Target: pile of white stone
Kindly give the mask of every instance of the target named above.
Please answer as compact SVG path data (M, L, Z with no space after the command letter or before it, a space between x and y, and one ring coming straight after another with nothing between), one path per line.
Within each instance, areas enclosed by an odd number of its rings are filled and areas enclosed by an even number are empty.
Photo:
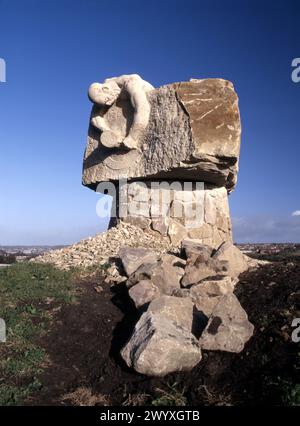
M253 334L254 327L248 320L247 315L234 294L234 288L240 274L249 268L248 258L241 253L231 242L224 242L216 251L196 240L184 240L182 244L186 260L172 254L159 255L144 248L123 247L119 254L128 278L126 284L131 298L137 309L141 310L142 314L133 331L131 336L120 353L127 364L140 373L152 376L163 376L171 372L189 370L198 364L202 357L201 350L229 351L237 353L243 350L245 344Z
M121 247L125 245L131 247L143 246L148 249L155 251L155 253L160 254L170 251L176 252L178 249L156 232L151 230L145 231L139 227L121 222L116 226L105 232L83 240L76 244L62 249L49 251L31 260L34 262L43 263L49 263L61 269L69 269L73 267L87 268L93 265L102 264L117 256Z

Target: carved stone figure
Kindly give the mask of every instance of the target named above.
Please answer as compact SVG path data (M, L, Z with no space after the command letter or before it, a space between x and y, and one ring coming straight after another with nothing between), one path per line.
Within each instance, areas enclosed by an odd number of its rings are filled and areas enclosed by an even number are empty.
M101 108L94 108L91 120L92 125L102 132L100 139L102 145L108 148L117 148L122 145L130 149L138 149L143 133L148 125L150 113L150 105L147 97L147 93L155 88L152 85L142 79L139 75L134 74L132 75L125 75L118 77L106 79L103 84L97 83L93 83L89 89L89 99L97 106ZM119 99L126 100L128 97L134 110L133 118L128 133L123 139L122 134L115 129L113 131L105 118L105 114L109 108Z

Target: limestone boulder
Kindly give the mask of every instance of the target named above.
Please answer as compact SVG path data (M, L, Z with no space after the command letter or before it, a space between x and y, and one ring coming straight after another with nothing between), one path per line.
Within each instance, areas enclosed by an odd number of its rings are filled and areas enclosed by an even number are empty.
M216 296L222 296L231 293L233 293L235 286L238 281L237 279L233 279L228 276L223 276L218 279L210 280L212 279L205 280L196 285L192 286L190 290L191 295L204 295L213 297Z
M158 256L155 252L145 248L141 247L136 248L123 246L119 251L119 256L122 262L125 271L128 277L137 270L142 264L149 263L154 263L158 260Z
M202 243L202 241L203 240L186 238L182 242L181 246L183 250L184 250L187 257L188 258L194 255L202 255L204 260L208 260L211 256L213 249L210 247Z
M161 259L157 262L153 263L146 263L142 265L131 275L127 281L127 287L129 288L136 285L138 283L143 280L150 280L159 290L161 294L171 295L174 289L180 288L180 282L184 273L183 265L181 260L175 256L169 255L163 255Z
M227 263L227 268L228 274L232 277L238 277L242 272L246 271L249 267L246 256L230 241L225 241L227 242L222 243L215 253L212 257L213 259L218 261Z
M227 272L227 264L211 257L209 258L206 257L207 252L203 252L199 254L192 254L190 258L187 260L187 264L184 275L181 281L181 284L184 288L198 283L205 279L208 279L209 277L224 276Z
M234 294L227 294L220 298L219 302L214 308L210 317L207 325L199 340L202 349L218 351L224 351L238 353L243 350L244 346L251 337L253 335L254 327L249 321L247 315Z
M193 313L194 305L189 298L180 298L172 296L167 296L165 295L155 299L151 302L148 308L148 312L157 313L173 321L178 325L183 327L192 332L193 318Z
M216 305L217 305L224 295L233 293L234 287L239 280L224 276L217 279L211 280L205 280L197 284L187 288L174 289L172 295L178 298L189 298L194 305L194 313L195 315L195 310L204 315L208 318L210 317Z
M220 301L224 295L233 293L234 288L237 281L229 277L225 276L218 279L212 280L206 280L196 285L192 286L189 290L189 295L188 295L193 302L198 311L202 313L207 317L210 317L213 311L216 306Z
M204 294L190 294L190 298L194 303L197 310L207 318L209 318L211 315L214 309L220 301L222 298L222 296L215 296Z
M201 361L201 350L198 340L187 329L180 326L165 316L151 312L145 312L136 325L132 335L122 350L121 355L128 366L133 368L139 373L151 376L164 376L170 373L178 371L189 371Z
M160 292L157 286L154 285L151 280L142 280L134 286L129 289L129 295L130 297L133 301L137 309L144 306L156 298L160 296Z
M172 268L177 275L179 279L184 275L184 269L186 266L186 261L183 259L177 256L171 254L165 253L161 255L160 259L160 263L162 267L168 267Z

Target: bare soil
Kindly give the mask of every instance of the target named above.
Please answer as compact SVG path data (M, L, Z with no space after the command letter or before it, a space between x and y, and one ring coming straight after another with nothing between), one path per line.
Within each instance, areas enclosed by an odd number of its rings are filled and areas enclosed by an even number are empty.
M126 287L121 284L112 286L103 282L103 276L84 279L77 284L78 303L74 305L63 305L55 316L54 324L49 332L39 343L46 350L48 362L39 379L43 385L41 391L27 401L27 405L203 405L300 405L299 378L300 365L299 361L300 343L293 343L291 339L293 318L300 317L300 294L299 290L300 274L299 263L289 263L280 261L243 274L235 292L255 327L255 333L241 354L210 352L203 352L203 358L199 365L190 372L172 374L162 378L150 378L136 373L128 369L119 355L119 351L129 336L139 316L127 295ZM95 291L95 286L104 288L99 292Z

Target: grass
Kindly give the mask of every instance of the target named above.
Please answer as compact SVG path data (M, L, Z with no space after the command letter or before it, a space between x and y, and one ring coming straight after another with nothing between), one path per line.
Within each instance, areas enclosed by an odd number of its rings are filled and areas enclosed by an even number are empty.
M49 306L53 307L65 303L73 303L75 299L72 279L74 272L60 271L49 265L29 263L20 263L0 270L0 318L5 319L7 335L5 343L0 343L0 406L9 405L19 405L33 393L42 388L37 376L42 372L42 365L46 355L42 347L37 343L39 338L43 336L50 327L52 315Z
M300 384L296 384L286 383L284 387L283 396L283 401L284 405L289 406L295 406L299 407L300 405Z
M158 406L186 406L187 404L187 400L185 396L185 389L181 390L177 389L177 384L176 382L172 384L167 384L167 386L168 390L160 389L161 388L156 388L156 392L160 395L159 396L152 400L151 405Z

